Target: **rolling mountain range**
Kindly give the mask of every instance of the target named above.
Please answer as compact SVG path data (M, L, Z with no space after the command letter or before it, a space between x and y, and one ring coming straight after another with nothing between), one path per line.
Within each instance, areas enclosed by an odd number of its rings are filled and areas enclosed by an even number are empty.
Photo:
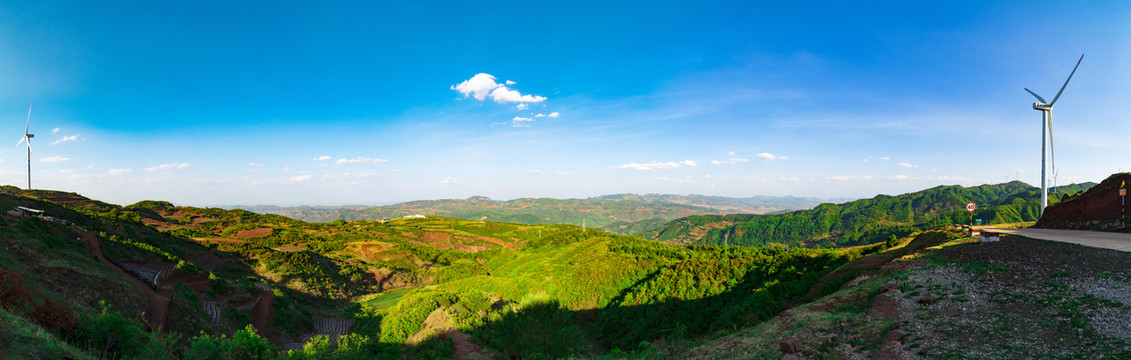
M916 192L896 196L884 195L838 204L825 203L811 209L779 214L696 215L674 220L658 228L635 233L640 237L677 244L692 244L758 246L777 244L812 247L817 246L830 247L874 243L893 236L901 237L914 232L949 224L963 224L979 218L985 224L993 224L1036 221L1039 213L1039 189L1018 181L1008 183L970 187L952 186L940 186ZM1091 188L1096 183L1089 182L1064 186L1050 190L1050 204L1059 201L1059 194L1071 194ZM977 204L977 210L971 214L964 209L968 202Z
M694 195L654 194L614 194L582 199L525 198L504 201L499 201L480 196L463 199L451 199L415 201L386 206L298 207L258 206L233 206L254 212L276 214L308 222L329 222L335 220L377 220L414 215L440 216L460 219L528 224L570 224L603 229L614 233L627 234L658 227L671 220L691 215L712 214L762 214L810 208L828 200L812 198L759 196L746 198Z

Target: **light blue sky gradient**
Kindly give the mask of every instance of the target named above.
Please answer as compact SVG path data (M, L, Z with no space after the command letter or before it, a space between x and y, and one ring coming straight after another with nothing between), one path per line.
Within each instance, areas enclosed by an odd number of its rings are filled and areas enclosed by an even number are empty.
M438 198L586 197L612 193L689 193L730 196L777 195L856 197L903 193L943 184L975 185L1016 179L1038 185L1040 118L1023 86L1051 99L1082 52L1088 54L1054 110L1058 182L1099 181L1113 172L1131 170L1131 125L1124 107L1131 95L1131 4L1121 1L1057 2L827 2L786 4L779 2L642 2L480 3L464 2L421 4L270 2L227 3L107 2L2 2L0 11L0 112L12 145L20 138L29 101L33 103L33 187L67 190L119 204L157 198L185 205L248 204L376 204ZM545 101L501 102L464 95L454 87L480 73L490 74L503 90ZM26 186L26 157L23 147L0 151L0 183Z

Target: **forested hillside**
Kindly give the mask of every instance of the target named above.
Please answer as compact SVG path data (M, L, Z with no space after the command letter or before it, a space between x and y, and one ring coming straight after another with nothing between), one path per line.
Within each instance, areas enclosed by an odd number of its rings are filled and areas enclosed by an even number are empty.
M697 215L674 220L659 228L637 233L640 237L677 244L708 244L754 246L777 244L812 247L819 246L828 247L872 243L894 236L901 237L912 232L948 224L962 224L970 222L971 218L990 224L1036 221L1039 213L1039 189L1017 181L1007 183L970 187L942 186L897 196L883 195L836 205L826 203L809 210L803 210L782 214L756 215L751 214L731 215ZM1060 194L1072 194L1091 187L1095 183L1085 183L1065 186L1050 190L1050 203L1060 199ZM973 201L979 208L972 214L967 212L964 205Z
M339 221L317 224L241 210L183 207L160 201L145 201L123 207L87 199L76 194L46 191L19 191L19 195L0 195L2 207L23 206L44 211L42 218L2 214L4 254L0 254L0 320L17 330L0 332L0 352L20 358L279 358L298 359L443 358L475 354L492 358L527 358L594 357L609 354L646 354L660 347L677 348L701 336L730 331L769 318L806 295L818 279L844 262L882 247L849 250L676 246L569 225L523 225L433 217L382 221Z
M329 222L335 220L378 220L419 214L461 219L528 224L571 224L604 229L611 232L625 234L655 228L672 219L696 214L728 214L747 213L760 214L810 208L820 203L820 199L808 198L759 196L747 198L735 198L695 195L651 194L615 194L583 199L525 198L504 201L498 201L479 196L466 199L452 199L416 201L384 206L313 207L237 206L254 212L277 214L308 222Z

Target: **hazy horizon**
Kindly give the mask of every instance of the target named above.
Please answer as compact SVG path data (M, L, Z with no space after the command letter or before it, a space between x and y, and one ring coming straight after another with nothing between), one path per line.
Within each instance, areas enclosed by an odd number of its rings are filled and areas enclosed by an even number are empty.
M940 185L976 186L1017 180L1039 185L1041 118L1026 87L1051 100L1082 53L1087 55L1056 105L1053 121L1058 184L1096 181L1129 168L1119 155L1131 153L1131 126L1120 108L1131 95L1131 25L1131 2L968 2L956 3L811 4L588 2L560 4L351 4L111 3L66 2L9 4L0 9L0 123L14 145L21 134L31 102L33 188L62 190L117 204L163 199L179 205L242 204L308 205L387 204L433 199L552 197L584 198L617 193L700 194L729 197L776 196L855 199L912 192ZM26 188L27 154L23 146L0 152L0 183Z

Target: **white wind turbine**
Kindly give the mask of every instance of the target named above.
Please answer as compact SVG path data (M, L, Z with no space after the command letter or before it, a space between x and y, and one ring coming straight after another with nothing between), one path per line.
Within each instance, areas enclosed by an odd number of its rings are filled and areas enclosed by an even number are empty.
M1027 88L1024 89L1040 101L1033 103L1033 109L1041 111L1043 116L1042 123L1041 187L1041 205L1039 214L1042 215L1047 205L1047 199L1048 183L1046 175L1045 154L1045 132L1047 131L1049 140L1048 141L1052 157L1053 169L1055 173L1055 154L1052 136L1052 118L1051 113L1053 106L1065 88L1084 57L1083 53L1068 78L1051 102L1047 102L1041 97Z
M25 126L25 133L24 135L15 146L18 148L18 146L26 141L28 158L28 189L31 190L31 161L30 159L32 152L30 144L30 139L34 137L34 134L29 133L30 123L30 115L32 107L32 103L29 103L29 109L27 119L27 123Z

